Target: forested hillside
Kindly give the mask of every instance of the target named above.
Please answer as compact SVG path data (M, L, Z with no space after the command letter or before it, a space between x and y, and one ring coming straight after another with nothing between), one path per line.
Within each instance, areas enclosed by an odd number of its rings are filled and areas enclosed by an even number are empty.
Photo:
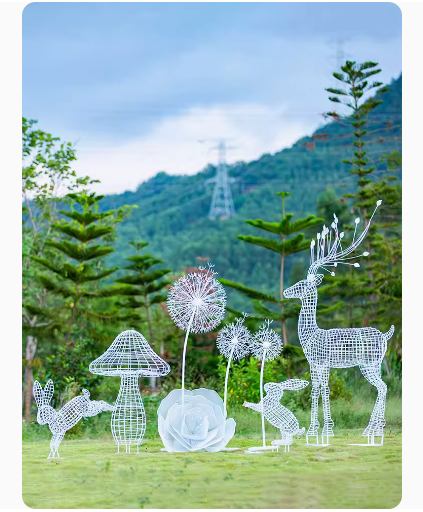
M197 257L207 257L215 264L220 276L259 289L276 292L278 285L278 255L239 240L235 237L240 234L254 234L254 228L244 223L245 219L261 218L272 222L281 218L281 200L273 194L279 191L292 192L286 203L286 208L297 216L316 213L317 199L328 188L333 188L340 194L348 192L356 180L342 160L351 156L353 150L351 128L343 122L332 121L324 124L310 137L304 137L291 147L274 154L265 154L260 159L248 163L240 162L230 167L230 175L238 179L232 188L237 215L232 219L211 221L208 217L213 185L207 185L206 180L214 176L215 168L210 166L193 176L172 176L162 172L139 186L136 191L107 196L102 202L102 209L119 207L126 204L139 206L119 227L116 252L110 256L110 264L120 265L131 252L130 241L140 237L150 243L149 249L151 253L165 260L167 267L176 271L198 264ZM400 76L383 96L383 102L369 116L366 139L367 154L380 172L386 169L386 163L379 160L381 156L396 150L401 152L401 111L402 77ZM229 291L230 307L240 307L244 302L237 292ZM287 276L292 271L293 263L303 256L294 256L287 261Z

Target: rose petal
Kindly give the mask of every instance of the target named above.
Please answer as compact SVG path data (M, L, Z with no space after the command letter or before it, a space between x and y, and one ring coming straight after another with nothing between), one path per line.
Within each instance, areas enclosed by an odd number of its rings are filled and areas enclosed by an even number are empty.
M157 412L158 415L162 415L165 419L170 408L179 400L181 400L182 394L182 389L175 389L170 392L161 402ZM189 396L192 395L192 391L186 390L184 392L185 396Z
M192 394L195 396L201 395L215 404L221 409L223 414L224 407L223 400L217 392L213 390L205 388L200 388L192 391Z
M223 449L233 437L235 432L236 422L231 418L226 420L224 427L224 435L223 439L219 440L205 448L209 452L217 452Z
M192 391L184 390L184 403L182 407L182 389L174 390L161 402L158 411L158 430L166 450L170 452L181 452L205 450L211 452L216 452L222 449L230 440L234 436L236 422L231 418L225 421L223 413L223 401L216 391L200 388Z
M206 438L202 441L195 441L193 442L193 446L196 450L200 450L204 449L212 443L216 443L216 438L219 433L219 429L217 428L208 432L208 434Z
M189 410L185 411L183 419L181 434L184 438L193 441L202 441L207 438L207 433L209 429L209 420L207 415L205 411L198 407L194 407Z

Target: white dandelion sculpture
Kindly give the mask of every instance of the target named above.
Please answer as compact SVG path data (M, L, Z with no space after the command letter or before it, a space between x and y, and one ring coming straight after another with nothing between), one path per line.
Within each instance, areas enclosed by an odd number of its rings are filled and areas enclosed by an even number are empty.
M177 326L186 331L183 350L182 369L182 405L184 405L185 377L185 362L188 337L191 332L197 333L208 332L218 326L224 318L226 301L226 294L223 286L219 283L215 277L217 273L213 271L213 265L208 264L208 268L198 267L199 272L194 272L182 277L170 288L167 300L167 308L170 316Z
M208 269L199 266L199 271L180 278L170 290L167 302L169 314L178 326L186 331L183 353L182 372L182 389L174 389L162 401L158 409L158 430L164 446L164 450L168 452L178 452L199 451L216 452L224 450L226 446L235 433L235 422L232 418L226 419L223 400L216 391L203 388L192 390L185 390L185 361L188 336L190 332L208 332L215 328L222 321L225 312L226 296L223 286L215 278L216 273L212 270L213 266L209 264Z
M232 360L239 360L245 357L250 351L251 333L244 324L245 318L249 315L243 312L243 317L235 319L235 322L224 327L219 333L217 339L217 347L221 354L228 359L228 361L225 378L224 397L224 403L225 419L227 415L227 395L229 371Z
M254 335L251 342L250 349L254 357L261 360L260 385L260 398L262 404L263 402L263 378L265 362L276 359L281 354L282 348L282 337L269 327L272 320L267 320ZM273 447L266 447L265 432L265 417L262 410L261 412L262 424L262 434L263 444L260 449L273 449ZM254 451L256 448L250 448L249 451Z
M321 445L325 446L329 445L329 436L334 436L330 407L329 374L331 368L346 368L358 366L362 374L377 390L377 399L368 425L362 434L368 438L366 446L382 445L385 423L384 418L387 388L381 377L381 365L387 349L387 343L394 331L393 325L386 334L372 327L333 329L325 330L318 327L316 320L316 311L318 296L317 288L322 282L324 275L316 273L320 268L331 274L336 275L329 268L336 268L340 263L360 267L358 262L350 262L355 258L370 255L366 251L356 256L350 256L365 238L374 215L382 201L379 200L367 225L359 237L355 238L359 219L355 219L355 229L351 245L342 247L343 232L338 234L338 220L335 214L331 230L323 226L323 232L317 236L317 245L314 240L311 244L311 259L307 277L284 291L284 298L298 298L302 302L298 325L299 340L309 363L312 382L311 422L307 434L307 445L309 435L316 438L316 446L319 442L319 430L318 411L319 397L322 397L324 420ZM375 443L375 435L381 438L380 443ZM316 258L314 249L316 245L317 251Z

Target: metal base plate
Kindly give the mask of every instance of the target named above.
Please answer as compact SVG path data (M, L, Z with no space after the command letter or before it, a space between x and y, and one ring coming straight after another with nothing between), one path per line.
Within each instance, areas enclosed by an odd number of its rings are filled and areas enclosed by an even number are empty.
M276 446L261 446L259 447L251 447L244 451L245 453L252 454L256 454L265 453L265 451L274 451L276 450Z

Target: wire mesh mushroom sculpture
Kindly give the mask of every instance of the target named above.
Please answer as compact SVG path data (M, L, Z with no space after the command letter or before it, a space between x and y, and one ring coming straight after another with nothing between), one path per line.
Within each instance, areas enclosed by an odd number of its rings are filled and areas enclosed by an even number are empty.
M281 336L272 329L270 329L271 320L266 320L265 322L253 336L250 348L253 356L261 361L260 384L260 399L263 404L263 379L265 362L276 359L281 354L282 348L282 341ZM262 426L262 447L253 447L249 448L250 452L261 450L273 450L274 446L266 446L265 429L265 418L262 410L261 412Z
M154 352L144 337L138 332L134 330L127 330L118 335L106 352L90 364L89 369L91 373L106 376L121 376L121 384L111 421L111 431L118 448L118 454L120 445L125 445L125 451L130 452L130 445L136 445L138 451L146 430L146 417L138 382L139 377L157 377L167 375L170 371L170 366Z

